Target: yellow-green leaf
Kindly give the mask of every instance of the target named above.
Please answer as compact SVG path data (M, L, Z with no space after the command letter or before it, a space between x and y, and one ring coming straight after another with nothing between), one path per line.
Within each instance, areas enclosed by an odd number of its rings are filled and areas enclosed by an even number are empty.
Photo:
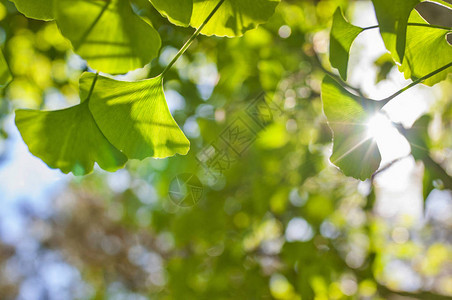
M54 19L53 8L53 4L54 0L10 0L15 3L17 10L26 16L26 17L36 19L49 21Z
M402 62L405 51L406 39L406 34L408 19L412 10L421 1L417 0L372 0L379 25L380 33L387 48L396 62Z
M205 35L212 35L233 37L242 35L247 31L255 28L260 24L265 23L274 13L276 7L281 0L226 0L203 29L201 33ZM208 1L202 0L193 0L193 11L190 23L191 26L197 28L202 24L221 0L212 0Z
M54 111L20 110L16 110L16 117L15 121L24 141L28 146L31 153L41 159L51 168L57 168L66 173L72 172L75 175L84 175L92 172L95 161L103 169L109 171L114 171L126 164L127 158L106 139L99 129L92 116L88 106L89 100L80 104L66 109ZM81 95L88 95L90 86L93 82L93 78L88 85L80 85L83 92Z
M150 0L152 4L163 16L167 17L169 21L176 25L181 26L187 27L189 25L192 13L193 7L193 0Z
M160 76L155 78L134 82L119 81L105 77L99 76L97 82L90 99L89 106L96 122L103 133L112 144L130 158L143 159L147 157L163 158L175 155L176 153L184 155L188 152L190 143L173 118L168 108L163 91L162 80ZM86 72L82 79L82 85L85 80L89 82L94 75Z
M342 78L345 80L347 79L347 72L350 48L351 48L353 42L356 38L363 30L362 28L353 25L348 22L344 17L342 11L338 6L333 16L333 22L330 35L330 57L329 55L330 62L333 67L337 68Z
M133 12L128 0L58 0L56 4L56 17L57 23L63 35L70 40L76 53L86 60L92 69L111 74L121 74L144 66L157 56L161 43L160 37L155 29Z
M452 30L448 30L437 28L433 28L422 26L409 26L407 32L407 40L405 56L402 64L399 68L404 74L405 78L410 78L414 80L422 77L452 62L452 46L448 44L446 37L447 33L452 32ZM445 79L452 70L451 67L423 81L424 84L431 86ZM428 24L419 14L417 11L413 11L408 22L419 24Z
M369 136L367 124L369 117L370 117L359 102L359 98L353 95L340 86L336 81L329 76L326 76L321 86L323 108L333 135L333 150L330 161L342 170L344 174L362 180L369 178L379 167L381 160L381 156L375 141Z

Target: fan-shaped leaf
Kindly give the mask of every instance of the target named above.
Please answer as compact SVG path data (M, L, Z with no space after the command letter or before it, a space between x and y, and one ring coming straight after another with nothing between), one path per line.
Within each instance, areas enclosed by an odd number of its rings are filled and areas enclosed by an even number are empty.
M322 84L322 95L323 109L333 134L333 152L330 158L331 162L340 168L344 174L362 180L369 178L379 167L381 159L380 153L375 142L368 134L367 122L369 118L368 114L361 105L358 98L347 91L329 76L326 76Z
M54 0L10 0L15 3L17 10L29 18L37 19L42 20L54 20L53 8L53 4Z
M407 42L405 56L402 64L399 68L404 74L405 78L410 78L414 80L424 76L452 62L452 46L448 44L446 37L447 33L452 31L438 28L433 28L422 26L409 26L407 32ZM452 69L449 68L429 78L422 83L431 86L445 79ZM419 14L417 11L413 11L409 19L410 23L428 24Z
M395 61L402 62L405 51L406 39L406 34L408 19L412 10L421 1L417 0L372 0L375 10L377 18L379 23L380 33L387 48L391 53Z
M273 15L276 7L281 0L225 0L224 2L212 18L200 33L206 35L212 35L233 37L242 35L248 30L252 29L265 22ZM202 24L221 0L193 0L193 11L190 23L191 26L197 28Z
M72 172L76 175L84 175L90 173L93 169L94 162L97 162L100 167L108 171L114 171L123 166L128 159L108 141L101 132L95 122L89 110L88 104L89 100L80 104L66 109L54 111L17 110L15 122L21 134L31 153L41 159L51 168L57 168L66 173ZM82 84L80 89L85 90L80 95L88 95L90 86L92 83L92 79L88 86Z
M333 67L337 68L342 78L345 80L347 79L347 71L349 56L350 49L353 42L356 38L363 30L361 27L358 27L351 24L345 19L342 12L340 8L338 7L335 12L333 18L333 22L330 35L330 57L329 55L330 62Z
M150 0L153 5L163 16L167 17L169 21L176 25L181 26L187 27L189 25L192 13L193 5L193 0Z
M61 31L71 42L75 52L85 59L92 68L102 72L113 74L121 74L143 66L148 63L156 56L161 45L160 37L154 28L138 16L134 14L128 0L58 0L56 4L56 20Z
M142 159L149 157L162 158L175 155L177 153L184 155L189 151L189 142L171 115L165 99L161 76L154 78L136 82L129 82L119 81L99 76L91 97L89 106L96 122L107 139L130 158ZM81 80L89 80L94 74L86 73Z

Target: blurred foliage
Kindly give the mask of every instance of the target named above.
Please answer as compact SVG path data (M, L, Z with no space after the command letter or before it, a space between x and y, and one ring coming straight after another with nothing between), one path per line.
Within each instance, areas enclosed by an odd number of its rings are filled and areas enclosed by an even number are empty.
M345 12L354 9L346 0L317 1L286 0L281 2L272 18L265 24L239 38L228 39L200 36L187 52L166 75L164 86L173 116L192 143L189 155L160 160L130 161L124 170L109 174L97 168L93 174L82 178L71 177L68 186L54 197L45 218L26 206L28 235L14 245L0 241L0 299L393 299L407 297L417 299L450 299L452 295L452 205L446 206L442 215L428 215L422 225L406 217L389 220L375 211L373 205L379 199L378 182L361 182L345 176L327 160L331 153L331 134L324 115L319 95L324 72L314 54L315 49L325 65L327 33L331 17L339 4ZM7 124L16 108L61 109L78 103L78 79L87 66L81 58L74 54L54 23L28 19L16 11L13 2L0 0L0 41L15 80L4 90L1 105L2 123ZM132 0L134 11L150 20L162 39L161 55L145 67L128 74L127 79L143 79L158 75L192 33L192 29L173 26L145 0ZM442 168L451 172L452 122L451 85L444 84L443 97L432 109L433 121L426 126L438 127L430 142L431 155L442 160ZM251 130L247 147L213 174L200 165L200 156L213 147L222 153L226 148L224 134L239 121ZM195 174L203 184L203 194L194 206L182 207L175 204L168 195L170 184L176 176L184 173ZM271 116L259 123L248 113L250 108L259 110L259 116ZM263 106L249 106L260 98L265 91ZM72 279L65 286L57 279L68 275ZM3 153L10 151L6 142Z

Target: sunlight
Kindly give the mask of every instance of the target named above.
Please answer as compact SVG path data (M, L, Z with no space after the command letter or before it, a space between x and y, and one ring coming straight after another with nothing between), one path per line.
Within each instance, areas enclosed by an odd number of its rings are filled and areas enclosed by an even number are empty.
M391 133L394 128L390 120L384 114L380 113L376 113L375 115L371 117L367 123L368 130L367 133L369 138L373 138L377 140L379 140L391 134Z
M390 119L385 115L385 114L377 113L371 117L367 123L367 138L373 138L377 143L382 156L382 163L384 164L392 160L408 155L410 152L410 146L406 140L398 131L393 125Z

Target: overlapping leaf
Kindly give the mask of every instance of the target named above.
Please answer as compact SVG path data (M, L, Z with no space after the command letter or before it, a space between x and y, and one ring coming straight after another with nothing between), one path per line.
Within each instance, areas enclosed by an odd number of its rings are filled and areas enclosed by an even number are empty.
M333 22L330 35L330 53L329 57L331 65L337 69L344 80L348 79L347 78L347 72L350 48L351 48L353 42L356 38L363 30L361 27L358 27L351 24L345 19L342 12L338 6L333 16Z
M15 3L17 10L25 15L26 17L35 19L44 20L54 20L53 8L53 4L54 0L9 0Z
M273 14L277 5L279 4L280 0L225 0L217 11L201 32L203 35L212 35L233 37L242 35L247 31L254 28L268 20ZM177 25L187 26L189 25L196 28L200 27L221 0L150 0L156 9L158 10L172 22Z
M408 19L412 10L421 0L372 0L379 25L381 35L386 46L386 47L391 53L395 61L402 62L404 57L406 42L406 34Z
M21 110L17 110L15 122L21 134L31 153L41 159L51 168L57 168L66 173L72 172L76 175L84 175L90 173L93 169L94 162L97 162L100 167L108 171L114 171L123 166L128 159L106 139L99 129L92 116L88 106L90 100L86 98L81 104L63 110L51 111ZM86 84L81 85L81 97L85 96L89 97L89 90L93 82L93 77L87 86Z
M329 160L341 169L345 175L353 177L362 180L369 178L379 167L381 160L380 152L374 140L369 137L367 123L369 116L360 103L358 98L347 91L329 76L326 76L322 84L322 97L323 109L333 134L333 152Z
M192 14L193 4L193 0L150 0L153 5L162 15L166 17L174 24L180 26L185 26L185 27L189 25Z
M431 121L431 116L425 115L418 119L411 128L406 131L405 136L409 142L411 147L411 153L416 160L423 162L424 166L423 191L425 199L434 188L433 181L436 180L440 180L444 188L452 190L452 177L445 171L443 167L431 158L430 151L430 137L428 133L428 127Z
M424 26L409 26L407 32L407 40L405 56L402 64L399 69L403 72L406 78L416 79L424 76L452 62L452 46L447 43L446 34L452 31L438 28L432 28ZM422 83L431 86L445 79L452 69L448 68L434 76L429 78ZM410 23L423 24L428 24L419 14L417 11L413 11L409 19Z
M171 115L165 99L161 76L154 78L136 82L124 82L99 76L90 100L89 106L96 122L103 133L112 144L130 158L143 159L147 157L163 158L175 155L177 153L184 155L189 151L189 142ZM91 81L94 74L87 73L82 76L81 85Z
M56 20L61 31L71 42L75 52L85 59L92 68L102 72L113 74L121 74L143 66L157 56L161 43L160 38L156 30L133 12L128 0L59 0L55 3Z
M241 36L247 31L254 28L268 20L274 13L276 7L281 0L226 0L200 33L207 35L228 36L228 37ZM200 26L213 10L219 1L193 0L193 11L190 23L191 26L197 28Z

